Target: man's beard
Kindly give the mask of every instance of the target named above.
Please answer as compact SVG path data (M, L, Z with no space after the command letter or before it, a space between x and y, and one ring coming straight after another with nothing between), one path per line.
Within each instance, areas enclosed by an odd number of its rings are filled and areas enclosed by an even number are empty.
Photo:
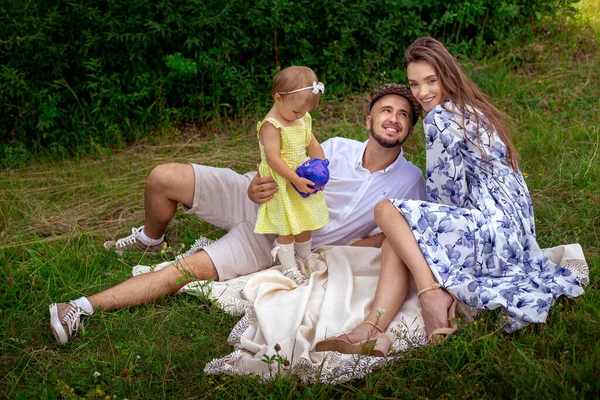
M373 138L383 147L385 148L389 148L400 147L407 140L409 135L404 136L394 140L387 140L381 135L376 134L374 130L373 125L370 130L371 136Z

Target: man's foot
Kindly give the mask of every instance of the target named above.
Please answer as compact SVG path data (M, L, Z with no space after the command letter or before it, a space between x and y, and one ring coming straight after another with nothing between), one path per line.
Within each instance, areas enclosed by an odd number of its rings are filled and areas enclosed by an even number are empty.
M83 329L83 325L81 322L83 316L91 315L81 308L71 303L54 303L49 306L51 328L54 335L59 344L66 344L68 341L80 328Z
M104 243L104 247L109 250L113 250L120 255L122 255L126 249L137 249L149 253L159 253L163 250L165 242L163 239L159 244L148 245L144 244L140 239L141 232L143 231L144 225L139 228L132 228L132 234L126 237L119 239L115 241L108 241Z

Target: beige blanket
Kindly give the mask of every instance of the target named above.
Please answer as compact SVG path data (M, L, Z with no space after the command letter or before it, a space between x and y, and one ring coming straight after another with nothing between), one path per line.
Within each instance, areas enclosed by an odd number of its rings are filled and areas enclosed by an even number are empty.
M267 379L278 374L283 376L296 375L305 383L320 381L335 383L363 377L375 368L391 361L396 357L383 358L318 352L313 351L315 343L326 337L350 330L359 324L367 314L374 298L380 266L380 249L342 246L317 248L315 255L299 266L311 279L300 287L282 274L278 266L250 275L223 282L195 282L185 286L181 291L200 291L214 300L226 311L235 315L244 315L229 335L228 342L235 347L232 353L208 363L205 368L206 374L258 374ZM393 349L398 352L424 343L424 329L414 282L413 281L405 303L386 332L395 341ZM581 246L574 244L545 250L547 256L563 266L572 268L582 283L590 282ZM152 267L134 266L134 275L165 267L169 262ZM188 253L197 251L207 242L202 238Z

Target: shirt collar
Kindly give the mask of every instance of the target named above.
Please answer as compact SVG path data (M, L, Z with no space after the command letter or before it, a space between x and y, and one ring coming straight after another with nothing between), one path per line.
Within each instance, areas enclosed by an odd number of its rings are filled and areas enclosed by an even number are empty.
M400 153L394 162L384 169L376 172L380 172L385 173L391 172L394 168L402 164L405 160L403 154L403 149L401 149ZM362 151L358 153L358 156L355 162L355 167L365 169L362 165L362 160L369 140L363 141L363 147Z

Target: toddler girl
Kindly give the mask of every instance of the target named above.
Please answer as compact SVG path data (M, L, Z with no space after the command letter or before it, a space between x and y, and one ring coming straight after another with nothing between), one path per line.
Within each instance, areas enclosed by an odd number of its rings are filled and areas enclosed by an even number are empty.
M312 158L326 159L324 153L319 143L312 134L312 120L308 112L317 106L325 88L311 68L300 66L292 66L279 71L274 78L272 93L274 104L263 120L258 123L257 127L261 157L259 170L260 176L273 178L278 183L278 191L271 200L259 206L255 232L261 234L278 234L273 253L273 257L278 255L284 274L299 284L305 279L296 266L294 250L297 256L303 259L307 258L311 251L311 231L322 228L329 222L328 212L324 196L320 191L304 198L295 190L292 184L300 191L307 194L315 192L312 181L299 176L295 171L298 166Z

